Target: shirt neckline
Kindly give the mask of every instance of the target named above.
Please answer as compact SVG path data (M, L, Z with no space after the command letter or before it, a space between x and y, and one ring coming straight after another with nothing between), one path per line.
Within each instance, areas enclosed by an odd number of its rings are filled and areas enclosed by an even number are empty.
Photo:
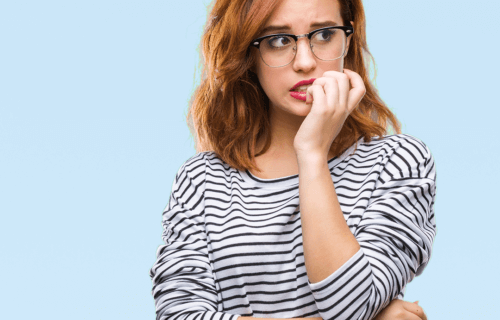
M237 170L245 183L254 187L265 188L273 188L271 189L297 186L298 188L299 182L299 176L298 174L282 177L270 179L265 179L254 176L248 169L243 170ZM363 143L363 137L360 137L353 145L349 147L345 150L338 156L336 156L328 160L328 166L331 172L336 165L345 160L352 152L355 148L357 143Z

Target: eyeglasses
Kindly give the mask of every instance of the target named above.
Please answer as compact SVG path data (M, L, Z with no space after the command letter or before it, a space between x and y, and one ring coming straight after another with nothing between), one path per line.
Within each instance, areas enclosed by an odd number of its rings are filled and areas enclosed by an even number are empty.
M286 34L273 34L260 37L252 41L251 46L258 48L263 62L270 67L279 67L286 66L294 60L297 50L297 42L299 38L306 37L309 39L309 43L311 50L316 57L321 60L328 61L339 59L345 54L347 39L353 32L353 26L334 26L332 27L326 27L314 30L307 34L298 35Z

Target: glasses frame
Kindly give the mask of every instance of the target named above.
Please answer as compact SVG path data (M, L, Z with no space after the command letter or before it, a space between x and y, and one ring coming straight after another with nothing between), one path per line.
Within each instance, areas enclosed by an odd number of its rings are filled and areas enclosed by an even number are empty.
M354 30L352 26L331 26L329 27L324 27L317 29L305 34L298 35L283 33L273 34L260 37L253 40L250 45L251 47L255 47L259 50L259 54L263 62L268 66L274 68L281 67L285 66L289 64L295 59L296 55L296 49L295 51L294 58L288 63L284 65L278 66L269 66L264 60L262 56L262 52L260 50L260 46L261 42L267 38L277 36L289 36L295 40L295 49L299 38L307 37L309 41L309 45L314 56L318 59L324 61L333 61L339 59L340 57L335 59L327 60L322 59L316 56L312 47L311 43L311 39L314 34L320 31L328 29L339 29L344 31L346 35L346 39L354 33ZM344 51L341 57L345 55L345 48Z

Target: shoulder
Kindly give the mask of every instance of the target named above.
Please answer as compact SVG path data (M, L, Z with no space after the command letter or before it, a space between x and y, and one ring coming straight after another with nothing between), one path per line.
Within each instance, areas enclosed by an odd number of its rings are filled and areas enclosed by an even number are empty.
M218 179L222 175L233 169L219 158L215 152L211 151L205 151L197 153L185 160L179 168L174 179L171 190L171 197L176 201L171 203L182 202L187 208L197 208L204 198L205 193L208 181L212 182Z
M379 163L384 167L383 171L392 178L426 178L435 179L435 165L433 156L428 146L419 138L406 134L396 134L392 135L387 135L380 137L374 137L370 142L362 141L358 148L366 152L368 151L372 154L376 154Z
M189 185L193 185L198 186L202 185L205 180L206 170L206 164L207 160L210 156L210 152L200 152L190 157L181 164L177 171L173 184L176 189L183 189Z
M180 182L184 179L188 178L196 184L200 184L196 182L205 181L208 172L210 177L216 172L222 171L225 172L230 171L232 168L225 162L213 151L204 151L196 154L187 159L180 167L176 175L176 181Z
M396 152L400 148L411 148L414 152L419 153L422 157L431 152L430 151L425 143L420 139L416 137L406 134L395 134L391 135L387 135L374 137L369 143L363 140L359 145L365 148L376 149L386 151L389 153Z
M184 162L180 167L177 172L177 176L183 175L187 175L192 176L207 164L206 163L207 152L201 152L192 156L186 160Z
M168 206L171 208L175 203L182 203L182 205L190 208L194 208L198 206L199 200L203 198L204 190L205 190L206 166L207 152L200 152L190 157L182 163L178 169L172 184L170 201Z

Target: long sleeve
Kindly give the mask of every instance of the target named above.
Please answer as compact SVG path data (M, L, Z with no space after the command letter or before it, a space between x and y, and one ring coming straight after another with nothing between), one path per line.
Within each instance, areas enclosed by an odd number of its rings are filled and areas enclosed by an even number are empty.
M372 182L374 187L366 208L353 232L360 245L360 250L343 265L328 277L317 283L308 282L320 314L323 319L372 319L395 298L402 297L406 285L416 276L420 275L429 261L436 232L434 213L434 206L436 191L436 175L434 159L427 146L417 139L406 135L379 163L383 167L376 181Z
M204 211L204 168L199 165L200 161L195 161L198 156L194 156L184 163L179 170L174 180L168 205L164 211L162 220L163 230L162 238L165 244L158 247L156 261L150 271L153 286L152 292L155 302L157 320L169 319L176 320L236 320L240 315L221 312L218 308L217 293L212 266L209 259L203 215Z

